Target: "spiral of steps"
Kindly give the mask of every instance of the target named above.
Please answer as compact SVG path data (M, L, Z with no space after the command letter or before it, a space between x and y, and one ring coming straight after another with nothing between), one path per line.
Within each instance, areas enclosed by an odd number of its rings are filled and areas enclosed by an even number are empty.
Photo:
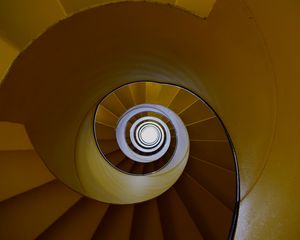
M24 1L3 0L0 4L0 239L199 239L235 239L239 240L284 239L299 239L300 208L299 141L299 75L300 7L297 1L217 0L67 0ZM167 107L181 118L189 135L189 155L183 170L173 175L169 183L159 180L165 187L152 189L141 187L137 178L149 180L167 168L177 143L174 130L168 119L160 116L169 128L172 138L169 155L149 163L136 162L124 157L116 140L116 128L124 113L137 106L145 103ZM211 119L201 118L196 114L203 106L208 107ZM224 122L235 148L239 169L237 173L232 145L220 119ZM143 114L132 119L132 123L149 115ZM196 103L189 100L191 95L197 98ZM104 175L110 177L101 184ZM129 182L137 187L128 187ZM159 117L151 113L151 117Z
M176 114L163 107L161 102L150 94L153 89L159 89L161 85L149 82L141 82L121 87L112 93L100 102L96 115L95 129L96 137L100 151L112 165L128 173L141 174L151 173L157 171L167 164L172 159L180 157L175 151L177 145L182 145L180 152L186 151L189 147L189 142L183 138L188 139L188 135L184 136L185 132L178 133L181 137L178 142L176 139L176 131L169 118L176 120ZM150 143L145 145L145 141L141 141L141 134L148 135L148 138L157 138L152 148ZM120 94L127 93L131 100L125 106L120 99ZM169 88L169 92L177 93L180 89L169 85L164 88ZM163 115L159 114L160 111L168 111ZM123 120L127 116L127 123ZM119 136L124 135L124 140ZM137 113L131 114L134 110ZM185 150L184 145L187 145ZM118 155L118 158L113 157ZM124 133L122 131L124 127Z
M107 97L101 101L95 114L95 136L99 148L111 165L124 174L143 176L158 172L169 164L164 158L148 163L137 162L127 158L120 149L116 140L116 128L119 118L129 109L137 105L147 103L163 105L176 113L184 122L190 138L190 155L183 173L173 186L161 195L150 200L134 204L117 205L96 201L70 189L52 175L34 150L22 125L10 123L2 123L1 130L9 131L11 139L1 140L1 172L0 235L0 239L134 239L232 239L238 207L238 190L237 173L235 169L235 160L229 139L220 121L213 111L198 97L187 90L173 85L150 82L140 82L126 85L114 91ZM14 185L5 183L13 181ZM15 176L9 175L15 171ZM172 134L174 139L174 128Z
M69 122L72 129L55 127L56 123L64 125L60 114L68 115L65 99L59 100L65 93L62 89L58 90L54 100L42 94L43 88L52 81L45 81L46 85L36 85L39 101L33 103L36 113L26 110L27 100L17 107L20 111L16 113L13 106L3 108L4 101L0 101L1 116L9 121L0 123L1 137L0 151L1 156L0 229L0 239L177 239L232 239L235 230L239 198L238 176L235 156L228 136L219 119L207 104L194 94L187 90L176 85L157 83L151 81L137 82L128 85L118 84L108 95L97 93L96 105L83 108L85 113L89 108L89 112L85 117L74 118ZM0 68L6 79L1 86L0 98L5 98L9 91L10 79L16 67L27 53L31 53L51 30L47 31L31 43L34 38L50 24L83 8L64 1L59 1L58 7L49 2L42 6L35 3L30 3L42 14L48 11L53 12L37 25L29 17L31 11L20 5L20 15L25 21L14 22L13 27L16 31L1 25L5 33L0 46L9 56ZM183 124L178 130L169 116L150 111L135 115L131 120L132 124L143 117L155 122L159 129L166 127L162 133L170 132L170 141L163 155L148 162L140 162L132 160L122 152L117 140L116 128L123 114L135 107L148 104L168 109ZM125 2L124 7L160 9L160 5L167 9L172 5L189 10L202 17L206 17L212 8L214 1L194 5L179 1L163 1L159 4L142 3L136 4ZM6 15L11 5L7 3L2 4L2 23L11 23L11 17ZM98 162L104 159L102 171L97 172L93 159L95 155L88 155L93 150L97 150ZM11 67L11 61L20 49L25 49ZM112 4L108 7L117 10L124 5ZM21 33L26 30L19 29L19 25L28 30L25 35ZM181 129L188 133L185 141ZM13 38L18 40L11 45L9 39ZM20 84L16 84L18 91L23 88ZM138 186L140 182L151 182L147 184ZM75 142L68 137L75 135ZM25 96L29 96L29 91L24 91ZM74 131L77 121L79 127ZM31 60L24 62L31 65ZM104 180L102 176L110 176ZM39 54L45 51L38 50Z

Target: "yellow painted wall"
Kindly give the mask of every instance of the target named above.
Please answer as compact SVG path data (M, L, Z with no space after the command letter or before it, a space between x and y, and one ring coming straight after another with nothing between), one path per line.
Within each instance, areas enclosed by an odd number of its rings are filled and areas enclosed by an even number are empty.
M252 191L241 204L239 220L236 237L238 239L298 239L300 235L299 224L300 226L300 191L298 186L300 183L300 150L299 146L300 128L299 124L300 120L300 114L299 109L300 97L299 93L300 85L300 70L299 66L300 60L300 33L299 29L300 23L300 3L297 1L270 1L246 0L245 5L261 34L265 42L265 46L272 64L272 69L276 81L278 109L278 119L272 148L264 170L260 178Z

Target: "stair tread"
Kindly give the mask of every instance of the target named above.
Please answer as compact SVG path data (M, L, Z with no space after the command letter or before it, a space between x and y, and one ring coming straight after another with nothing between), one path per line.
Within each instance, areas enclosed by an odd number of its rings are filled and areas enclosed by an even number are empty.
M33 150L33 147L25 129L24 125L16 123L6 122L0 122L0 130L1 134L0 139L0 151L24 150Z
M198 16L199 16L203 18L209 17L208 16L213 8L215 1L213 0L203 2L201 1L192 1L180 0L176 0L175 4L177 7L185 9L192 12Z
M204 188L193 178L185 172L184 172L180 178L175 185L175 187L180 196L194 221L197 225L204 239L220 240L229 235L230 230L233 217L233 212L229 209L219 200L210 193Z
M116 127L118 119L119 118L110 111L108 109L101 105L100 104L97 110L96 118L96 122L100 123L100 124L108 126L114 128Z
M7 199L36 187L44 184L51 181L55 178L50 172L47 168L34 150L24 150L20 151L0 151L0 190L1 188L0 197L0 201Z
M92 239L96 240L101 239L108 239L129 240L130 238L130 234L133 216L134 209L134 205L132 204L130 205L110 205L106 213L98 227Z
M169 107L170 105L176 97L180 91L180 88L173 86L168 85L166 84L162 84L159 92L157 96L157 99L155 99L155 103L158 104L162 105L166 107Z
M150 104L154 104L158 103L157 101L159 93L160 93L161 87L163 85L153 82L146 82L146 102Z
M235 171L235 162L233 154L231 148L230 144L227 142L212 142L192 141L194 142L190 142L190 156L192 156L195 158L200 159L204 161L210 162L226 169L233 171Z
M200 121L214 116L214 114L205 104L205 103L200 100L199 100L195 102L190 106L182 112L180 113L180 117L184 123L185 125L190 124L194 122Z
M136 239L137 240L143 239L144 240L162 240L164 239L160 219L159 211L156 199L152 199L152 200L137 204L135 204L133 220L130 239L132 240Z
M12 63L19 53L19 49L14 46L13 45L12 43L0 36L0 53L1 51L0 60L1 63L0 68L0 82L1 82Z
M135 163L131 170L131 173L138 174L142 174L144 169L144 164L142 163L135 162Z
M117 150L106 155L106 157L109 161L110 162L114 165L116 166L126 157L121 150L117 149L119 150Z
M91 239L93 235L101 221L108 208L109 204L102 203L95 200L90 199L86 198L82 198L73 206L62 216L44 232L40 235L38 239L62 239L83 240L87 240Z
M190 139L205 140L227 140L227 137L222 126L219 121L216 117L212 117L189 125L187 127Z
M130 85L129 88L131 92L133 99L135 105L137 105L145 103L146 97L146 83L144 82L137 82L137 83Z
M116 166L120 169L126 172L131 172L131 170L133 167L135 163L134 161L126 157L126 158L121 161L121 162Z
M143 171L144 174L154 171L155 168L155 164L152 162L148 163L145 163Z
M6 200L0 203L0 239L34 239L38 236L49 226L61 216L82 197L80 195L71 190L59 181L55 180L53 181ZM14 227L17 226L17 229Z
M116 139L115 130L115 129L106 125L104 125L98 122L96 122L95 127L95 131L97 139L102 140L106 140L104 139L111 140Z
M173 186L166 192L158 198L161 220L162 218L162 223L164 234L164 240L181 240L186 239L193 240L199 240L203 239L203 238L197 226L194 222L184 204L177 193Z
M169 108L175 112L175 113L179 114L192 104L197 101L197 97L191 94L187 91L183 89L180 89L180 90L169 106Z
M115 141L117 140L109 140L105 139L107 140L101 140L99 143L100 148L102 152L102 153L106 155L116 151L119 149L119 146L117 142Z
M235 172L226 170L196 159L192 157L190 157L187 164L185 169L189 174L191 176L206 189L225 204L229 209L234 210L236 199L236 179Z
M134 106L135 105L134 102L132 95L132 94L129 88L125 86L126 87L122 87L116 90L115 93L116 95L125 107L127 109L128 109Z
M104 107L110 111L115 115L119 117L120 116L126 111L126 109L125 107L116 95L115 93L112 93L104 99L101 103Z

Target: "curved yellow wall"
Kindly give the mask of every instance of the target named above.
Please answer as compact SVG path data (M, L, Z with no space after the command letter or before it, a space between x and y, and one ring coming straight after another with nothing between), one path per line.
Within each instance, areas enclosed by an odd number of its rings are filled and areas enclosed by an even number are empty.
M300 70L298 66L300 61L300 34L298 29L300 24L300 5L294 1L217 0L212 11L206 20L199 19L194 16L166 5L139 3L124 3L106 6L78 14L52 28L22 54L16 62L1 86L0 93L0 119L26 123L34 146L39 150L42 157L56 160L51 167L61 166L61 178L79 190L80 184L76 175L76 169L68 169L74 158L74 149L77 131L81 121L91 106L102 96L121 84L135 80L154 80L174 83L187 87L205 98L222 118L233 140L237 153L241 178L241 195L242 199L236 239L295 239L299 236L300 212L300 192L297 187L300 182L300 158L298 142L300 133L298 104L300 100L298 96ZM7 50L9 56L14 56L14 51ZM5 39L4 44L16 46Z
M271 152L263 172L252 191L242 203L236 235L237 239L298 239L300 235L299 225L300 223L300 191L298 186L300 182L300 177L299 173L300 165L300 152L299 143L300 129L299 125L300 115L298 106L300 101L299 94L300 84L299 80L300 74L299 61L300 63L300 34L299 30L300 20L300 2L292 1L252 1L247 0L248 11L251 15L257 26L265 43L265 47L268 53L271 62L277 89L277 113L278 118Z

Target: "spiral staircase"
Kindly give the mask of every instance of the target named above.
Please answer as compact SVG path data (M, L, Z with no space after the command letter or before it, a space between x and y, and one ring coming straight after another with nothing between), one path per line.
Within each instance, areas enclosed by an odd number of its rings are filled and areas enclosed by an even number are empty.
M182 146L176 154L175 149L185 144L190 145L190 152L188 161L184 171L177 182L166 191L155 198L138 203L118 205L100 202L84 196L69 189L51 174L43 164L34 150L28 150L31 146L25 131L21 126L7 123L6 129L11 128L11 135L14 130L16 135L11 141L13 149L3 149L2 158L6 165L1 169L3 177L9 179L11 172L16 170L20 171L13 185L1 186L6 192L2 194L1 211L1 238L6 239L161 239L224 239L231 238L234 230L238 206L238 196L237 175L235 169L235 159L227 135L215 113L198 97L185 89L172 85L149 82L139 82L124 86L112 92L101 101L95 113L95 137L98 143L99 151L109 163L124 174L136 176L135 182L142 181L141 177L148 176L155 178L155 174L165 170L175 159L182 161L180 154L184 153ZM130 109L146 105L148 111L141 110L130 119L133 123L137 119L145 119L142 124L146 130L149 116L152 124L156 117L166 122L171 132L172 139L163 155L152 161L154 156L147 153L148 162L139 162L131 159L124 154L117 141L117 125L123 115ZM188 142L184 143L184 135L170 124L175 120L171 118L171 111L165 116L152 112L152 106L164 106L176 113L185 124L190 138ZM96 199L98 195L85 191L84 194ZM13 228L16 224L22 226L17 232ZM22 140L19 147L14 138ZM133 201L142 201L136 196ZM100 170L97 175L103 175ZM116 232L115 226L119 226Z
M300 23L299 4L293 1L217 0L173 0L139 1L99 0L11 1L3 0L0 6L0 239L252 239L299 239L300 210L299 173L299 115L298 106L300 38L298 29ZM164 148L148 151L152 142L143 137L142 130L155 128L163 138L162 145L166 144L165 133L170 132L169 145L161 158L148 160ZM131 117L123 131L128 152L120 144L118 127L124 118L137 109L144 110ZM170 116L174 113L182 123L181 134L175 129ZM176 157L176 149L183 146L186 151L180 151L181 157ZM171 114L162 114L158 109L169 109ZM139 160L130 158L128 151L135 155ZM183 142L185 130L189 140Z

